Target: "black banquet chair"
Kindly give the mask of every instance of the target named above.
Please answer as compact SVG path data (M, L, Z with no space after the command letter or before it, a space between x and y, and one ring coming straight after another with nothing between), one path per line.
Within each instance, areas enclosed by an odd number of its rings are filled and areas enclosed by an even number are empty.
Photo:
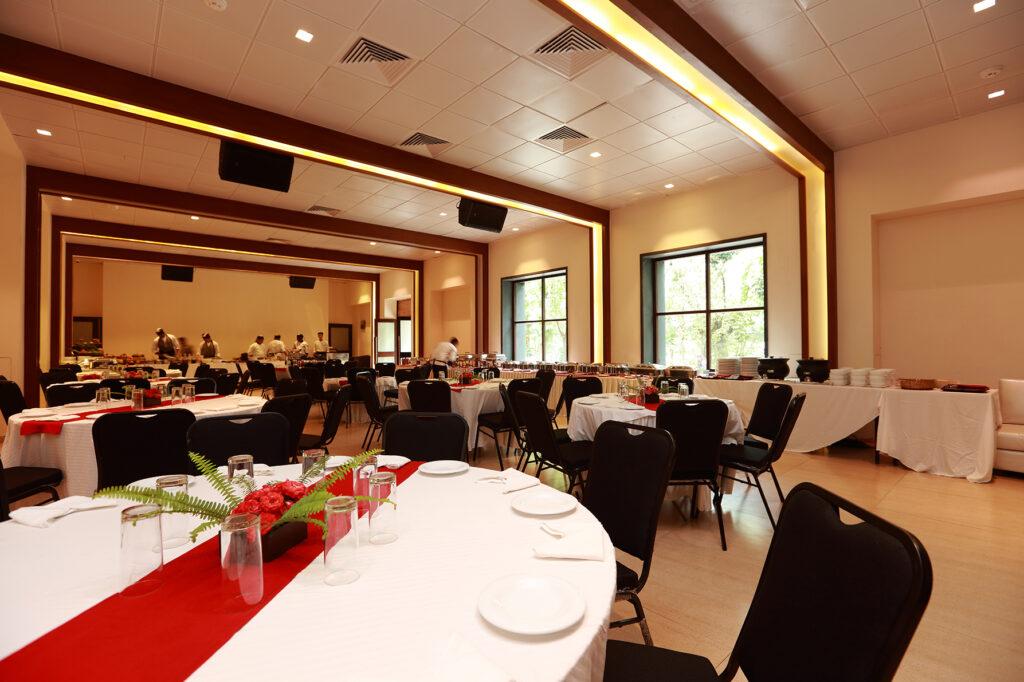
M459 460L465 461L468 435L468 424L462 416L454 413L434 413L403 411L391 415L385 423L383 431L383 454L404 456L416 461Z
M451 412L451 388L448 383L442 380L430 379L421 379L410 382L407 387L410 409L419 412Z
M65 405L73 403L85 403L94 399L100 384L91 382L89 383L57 384L52 385L45 389L45 393L47 405L52 407Z
M232 395L236 392L240 381L240 375L237 373L228 373L226 374L218 374L213 377L216 385L216 392L222 396Z
M54 468L23 466L5 468L0 461L0 522L9 520L10 503L38 494L48 494L52 502L60 499L56 487L63 481L63 472L59 469Z
M321 434L302 434L299 439L298 450L303 450L321 448L326 448L335 438L341 421L350 401L353 387L345 385L332 394L323 422Z
M478 414L478 427L474 438L473 451L474 458L478 452L480 434L482 433L494 440L500 469L505 469L504 456L508 455L512 444L513 432L517 427L514 415L505 403L505 396L503 396L503 410L498 412ZM507 395L510 401L514 401L514 396L520 391L525 391L539 395L542 386L540 379L515 379L507 384ZM506 434L506 450L503 456L499 438L500 434Z
M39 386L45 391L51 385L57 383L64 383L76 381L76 372L66 369L57 368L46 372L42 372L39 377Z
M556 416L564 404L567 420L571 413L571 407L574 400L596 394L601 393L603 389L600 379L594 376L586 377L579 377L567 376L563 381L560 395L558 405L555 411Z
M287 378L278 380L276 388L274 390L274 397L282 397L303 394L309 394L308 386L305 379L296 379Z
M396 370L396 364L393 362L379 362L374 366L378 377L389 376L395 376Z
M746 430L745 444L759 447L767 448L767 443L775 439L781 429L783 421L793 395L793 390L790 385L783 383L764 382L759 389Z
M16 382L4 380L0 382L0 412L2 412L5 422L15 415L26 409L27 405L20 387Z
M96 458L99 488L126 485L140 479L156 476L191 473L192 465L187 457L186 438L187 431L196 420L193 412L183 409L164 409L148 411L112 413L102 414L91 427Z
M520 391L513 400L517 415L526 431L526 442L529 453L537 457L539 461L536 473L538 477L544 468L553 468L566 476L566 492L572 493L577 485L585 486L587 481L584 477L590 464L592 443L588 441L560 441L556 436L545 401L536 394Z
M748 680L785 680L791 682L830 680L877 682L892 680L929 601L932 588L931 562L925 549L914 535L818 486L806 482L794 487L784 504L750 607L724 671L719 675L709 659L696 655L617 641L608 641L604 675L605 682L651 682L667 680L729 681L741 670ZM840 510L857 520L852 524L840 518Z
M311 397L305 393L295 395L274 397L263 405L260 413L276 413L285 417L289 423L288 452L288 461L297 455L299 441L304 429L312 403Z
M651 646L652 640L639 594L648 578L653 557L659 512L664 498L675 455L675 444L671 434L662 429L609 421L599 427L593 443L587 484L583 496L583 504L601 522L615 548L641 561L642 567L639 573L622 563L616 562L616 600L630 601L636 611L635 617L612 622L611 627L639 624L645 643Z
M190 385L194 386L196 395L217 393L217 385L215 379L208 377L202 378L177 378L171 379L168 383L169 390L179 386Z
M656 415L656 427L666 430L673 436L676 449L674 464L669 482L669 486L692 485L691 506L691 516L697 516L697 486L705 486L710 489L719 527L722 551L727 550L721 503L722 494L718 484L720 453L728 416L728 406L721 400L675 400L663 402L658 408Z
M271 466L288 464L290 427L287 419L279 413L265 412L260 414L211 417L196 421L187 431L188 450L204 456L218 466L226 465L229 457L241 454L252 455L253 461Z
M372 442L378 431L382 431L386 422L398 411L397 405L381 407L376 388L369 375L361 372L355 376L355 384L356 394L363 403L369 420L362 444L363 449L368 448Z

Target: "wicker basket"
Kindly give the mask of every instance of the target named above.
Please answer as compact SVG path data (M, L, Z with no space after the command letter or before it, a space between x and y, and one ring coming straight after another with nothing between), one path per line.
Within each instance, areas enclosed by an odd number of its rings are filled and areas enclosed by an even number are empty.
M933 390L937 384L934 379L900 379L900 388L907 390Z

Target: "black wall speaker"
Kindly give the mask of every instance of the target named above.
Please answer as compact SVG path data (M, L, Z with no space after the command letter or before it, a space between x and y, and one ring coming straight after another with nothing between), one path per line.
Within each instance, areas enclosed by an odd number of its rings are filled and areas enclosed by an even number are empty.
M294 276L289 276L289 285L291 288L306 289L314 289L315 285L316 279L312 277Z
M219 177L224 180L284 192L289 190L294 162L294 157L222 139L220 147L219 164Z
M466 198L462 198L458 205L458 221L461 225L497 233L501 232L508 211L506 207L486 203Z
M162 265L161 279L168 281L189 282L193 281L194 270L193 267Z

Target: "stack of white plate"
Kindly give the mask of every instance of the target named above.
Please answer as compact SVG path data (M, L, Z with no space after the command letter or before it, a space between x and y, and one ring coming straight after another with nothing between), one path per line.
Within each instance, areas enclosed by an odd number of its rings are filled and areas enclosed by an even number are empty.
M874 369L869 374L869 384L871 387L882 388L890 387L896 383L895 369Z
M744 357L740 359L740 375L748 377L754 377L758 376L758 366L760 359L755 357Z
M717 374L735 376L740 373L740 360L737 358L719 358L717 365Z
M851 369L850 374L850 385L863 387L868 386L870 371L871 373L872 368L859 368L857 369Z
M832 385L839 386L850 386L851 368L837 368L830 370L830 381Z

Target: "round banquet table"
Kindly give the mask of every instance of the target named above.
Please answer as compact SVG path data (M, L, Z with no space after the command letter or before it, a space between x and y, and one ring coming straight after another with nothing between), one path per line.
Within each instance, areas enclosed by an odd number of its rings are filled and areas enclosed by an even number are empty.
M621 382L625 380L636 379L638 375L574 374L572 375L578 377L595 376L601 381L603 393L617 393ZM556 372L548 400L548 406L551 410L556 408L561 394L564 379L571 374L567 372ZM500 378L505 379L532 378L536 377L536 370L514 370L500 369Z
M504 406L498 388L504 379L487 381L477 385L464 387L452 386L451 400L453 412L462 416L469 426L467 447L472 447L477 429L478 415L504 411ZM407 410L411 409L407 388L408 382L403 382L399 387L399 410Z
M60 468L64 473L61 495L91 495L96 489L98 478L92 436L93 419L81 419L63 422L59 434L36 433L29 435L21 435L21 424L32 419L21 414L11 417L0 455L4 466L34 466ZM198 419L213 416L245 415L259 413L265 401L258 398L236 394L229 396L200 401L173 407L191 410ZM58 415L70 415L97 410L96 403L87 405L53 408L52 413ZM116 401L110 404L112 408L127 406L127 401ZM145 455L145 444L140 444L140 456Z
M656 412L644 406L625 402L615 394L605 393L575 400L572 404L572 409L568 424L568 435L573 440L593 440L598 428L603 422L612 420L639 424L643 426L655 426ZM723 444L736 444L742 442L745 432L742 414L733 401L725 399L721 399L728 407L728 415ZM710 396L693 395L692 398L707 399L716 399Z
M365 517L360 521L359 580L348 585L327 587L321 553L190 675L192 680L285 679L315 675L329 669L350 680L480 680L464 656L453 655L453 639L499 667L509 680L601 680L609 618L615 590L615 554L606 534L603 561L536 559L532 546L548 539L538 518L521 515L511 509L511 498L526 491L503 495L501 487L475 481L494 472L475 468L456 476L434 477L416 472L397 488L400 539L383 547L362 542L368 528ZM0 600L7 616L0 623L0 659L115 593L117 589L119 514L122 505L64 516L48 528L28 527L11 520L0 524L0 544L14 560L0 562ZM555 635L532 637L514 636L487 624L477 612L478 597L487 585L504 576L522 573L558 577L577 587L587 604L581 623ZM581 506L558 521L588 525L599 522ZM204 479L190 485L191 494L218 499ZM275 468L274 480L298 476L299 464ZM165 550L165 563L191 550L192 546ZM218 580L219 570L215 562L210 567L211 580ZM214 531L206 531L199 542L212 538ZM198 603L195 609L216 608Z

